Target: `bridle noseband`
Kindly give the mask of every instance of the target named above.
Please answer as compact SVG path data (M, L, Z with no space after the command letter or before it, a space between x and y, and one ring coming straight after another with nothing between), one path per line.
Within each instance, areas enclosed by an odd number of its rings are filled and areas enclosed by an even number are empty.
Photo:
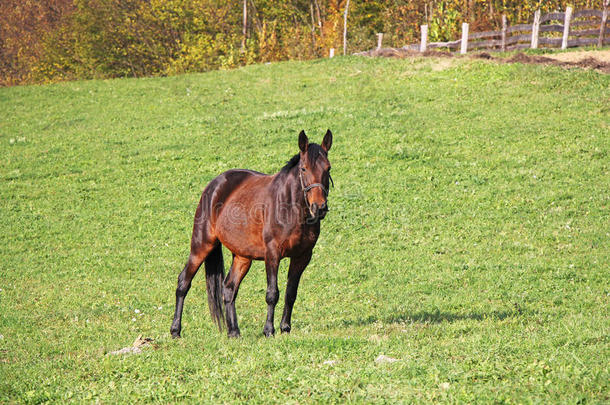
M303 173L303 165L301 164L298 169L299 173L299 177L301 185L306 206L311 212L311 206L307 198L307 193L312 189L316 187L320 187L324 194L327 199L329 191L323 184L319 183L313 183L306 186L304 185L304 181L302 173ZM329 172L329 180L334 188L334 183Z

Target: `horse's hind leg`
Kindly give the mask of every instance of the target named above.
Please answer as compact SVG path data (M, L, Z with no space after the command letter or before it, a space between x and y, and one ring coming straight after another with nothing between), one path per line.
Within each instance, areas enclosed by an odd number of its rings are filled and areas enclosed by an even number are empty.
M235 307L235 301L238 291L241 282L249 270L251 265L251 260L246 258L234 255L231 268L225 279L224 284L223 297L225 306L227 327L229 337L239 337L240 335Z
M202 243L197 246L192 245L189 258L183 270L179 275L176 292L176 305L174 317L170 330L172 337L176 338L180 337L181 327L181 322L184 300L190 288L192 280L203 262L215 246L216 242L212 243Z

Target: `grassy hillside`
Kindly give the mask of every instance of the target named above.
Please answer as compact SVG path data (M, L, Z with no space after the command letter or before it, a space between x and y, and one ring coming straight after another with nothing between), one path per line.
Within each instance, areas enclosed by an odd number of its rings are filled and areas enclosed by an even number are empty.
M155 79L96 81L0 89L0 402L131 401L276 402L412 401L525 402L609 402L610 157L610 76L592 72L464 60L390 60L347 57L309 62L262 65L231 71ZM243 283L236 305L243 338L231 341L214 329L208 314L203 275L196 277L186 302L181 341L169 338L176 279L187 257L194 211L205 183L226 169L240 167L275 173L297 150L297 134L302 128L318 143L328 127L335 135L331 157L335 186L314 258L303 276L293 318L293 333L269 339L261 337L266 308L264 266L256 261ZM139 335L155 339L155 345L134 356L110 356L106 353L129 345ZM280 266L281 295L277 313L281 313L287 261ZM381 353L399 361L381 364L374 362Z

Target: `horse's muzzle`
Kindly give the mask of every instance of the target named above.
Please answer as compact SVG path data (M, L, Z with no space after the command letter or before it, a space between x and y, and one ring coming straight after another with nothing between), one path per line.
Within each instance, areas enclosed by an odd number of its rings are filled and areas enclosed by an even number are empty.
M324 203L319 206L318 205L314 203L311 207L311 213L313 217L319 220L320 220L324 219L328 211L328 207L327 203Z

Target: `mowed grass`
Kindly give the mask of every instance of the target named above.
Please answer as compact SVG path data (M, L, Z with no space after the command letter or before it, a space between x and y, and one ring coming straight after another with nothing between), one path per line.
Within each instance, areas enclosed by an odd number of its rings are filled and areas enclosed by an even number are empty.
M207 402L212 403L405 402L607 403L610 399L610 284L610 76L590 71L519 65L500 65L487 61L432 59L391 60L350 58L253 66L237 70L155 79L95 81L0 89L0 402ZM336 135L330 155L335 185L314 257L303 277L293 317L293 333L266 339L261 335L266 313L264 265L256 261L242 285L236 305L243 338L233 341L215 329L208 313L203 273L198 275L186 300L182 340L170 339L176 279L188 255L193 215L203 187L220 172L240 166L274 174L297 150L297 134L302 128L318 144L328 127ZM155 342L140 355L112 356L107 353L130 345L139 334ZM281 314L287 263L280 266L281 297L276 314ZM389 364L374 362L382 354L398 360ZM230 265L230 253L225 249L225 267Z

